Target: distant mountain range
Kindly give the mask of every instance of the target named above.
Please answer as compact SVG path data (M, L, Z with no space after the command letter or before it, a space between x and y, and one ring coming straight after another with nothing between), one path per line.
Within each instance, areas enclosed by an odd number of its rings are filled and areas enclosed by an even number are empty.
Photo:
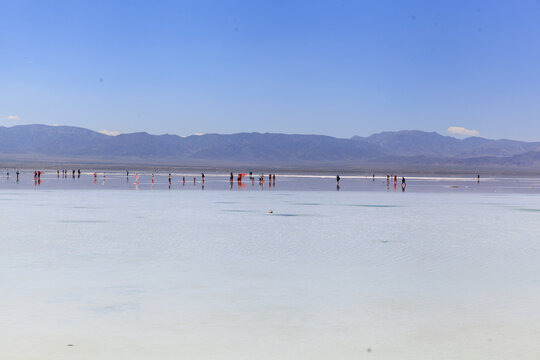
M482 169L524 171L540 171L540 142L526 142L510 140L493 140L477 137L470 137L462 140L432 132L411 131L384 132L365 137L354 136L348 139L317 135L294 135L270 133L242 133L227 135L213 134L195 135L184 137L173 135L151 135L144 132L109 136L88 129L66 126L22 125L10 127L0 127L0 162L7 166L14 164L36 163L131 164L150 166L199 166L221 168L233 166L249 166L255 168L346 169L354 170L369 169L412 169L424 171L449 171L453 170L474 171Z

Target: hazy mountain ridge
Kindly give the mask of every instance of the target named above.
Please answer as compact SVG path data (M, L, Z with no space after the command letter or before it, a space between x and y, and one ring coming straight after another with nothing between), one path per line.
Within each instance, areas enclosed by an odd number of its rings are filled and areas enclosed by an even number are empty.
M55 159L91 159L95 162L128 159L146 164L156 162L176 164L201 162L218 166L225 163L254 164L280 166L312 166L316 164L348 165L361 164L391 164L423 166L483 167L529 167L540 168L540 142L525 142L505 139L493 140L477 137L458 139L433 132L409 131L384 132L365 137L354 136L349 139L320 135L295 135L272 133L240 133L227 135L209 134L182 137L175 135L153 135L143 132L109 136L87 129L67 126L22 125L11 127L0 127L0 151L4 159L32 158L36 161Z
M362 140L379 146L386 153L398 156L417 156L440 157L444 158L457 157L467 158L472 157L497 156L506 157L521 154L532 151L540 151L540 142L525 142L505 139L493 140L477 137L470 137L463 139L458 139L453 137L441 135L435 132L427 132L404 130L406 131L386 132L378 133L364 138L356 136L352 138L357 141Z

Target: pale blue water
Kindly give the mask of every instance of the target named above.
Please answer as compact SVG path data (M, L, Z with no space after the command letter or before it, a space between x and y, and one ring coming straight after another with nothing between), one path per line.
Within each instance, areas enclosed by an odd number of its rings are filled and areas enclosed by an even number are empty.
M517 194L494 185L466 192L462 181L459 188L449 188L437 181L410 183L406 192L386 190L385 180L379 178L375 185L358 178L358 186L378 186L372 191L336 191L333 179L312 180L310 187L329 188L333 191L311 191L299 183L289 187L278 183L275 188L259 191L257 182L251 191L227 190L228 180L207 181L207 191L182 191L179 183L170 191L162 177L159 191L148 184L137 192L131 184L121 185L119 174L117 186L101 185L94 189L91 177L79 179L91 185L59 186L54 177L34 188L32 181L0 183L0 354L2 359L433 359L539 359L540 353L540 199L533 179L521 187ZM429 185L443 190L430 191ZM459 180L443 180L455 184Z

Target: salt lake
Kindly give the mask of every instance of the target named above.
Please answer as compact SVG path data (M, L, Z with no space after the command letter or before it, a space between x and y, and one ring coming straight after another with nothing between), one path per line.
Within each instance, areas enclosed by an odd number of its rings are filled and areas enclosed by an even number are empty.
M228 174L207 174L203 192L199 173L186 174L186 185L182 185L179 174L174 174L170 191L167 174L158 174L152 187L150 173L141 174L138 186L122 172L99 173L96 179L88 172L79 178L56 179L56 172L47 171L39 183L26 171L17 184L14 174L0 181L0 354L3 359L428 359L539 359L540 349L540 182L531 178L474 178L463 176L433 178L420 176L407 177L406 192L383 177L342 176L338 192L334 175L277 175L276 187L249 182L229 184Z

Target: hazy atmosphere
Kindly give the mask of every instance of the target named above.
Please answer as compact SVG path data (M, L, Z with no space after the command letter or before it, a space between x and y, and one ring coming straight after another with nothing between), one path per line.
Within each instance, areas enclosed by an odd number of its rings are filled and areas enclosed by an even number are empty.
M79 126L111 134L144 131L155 134L231 133L248 131L330 135L340 137L367 136L380 131L414 129L453 135L474 135L532 141L540 140L540 71L537 65L540 61L540 3L536 1L454 1L440 2L418 1L161 1L157 2L65 1L22 1L0 1L0 79L0 124L6 126L37 123Z

